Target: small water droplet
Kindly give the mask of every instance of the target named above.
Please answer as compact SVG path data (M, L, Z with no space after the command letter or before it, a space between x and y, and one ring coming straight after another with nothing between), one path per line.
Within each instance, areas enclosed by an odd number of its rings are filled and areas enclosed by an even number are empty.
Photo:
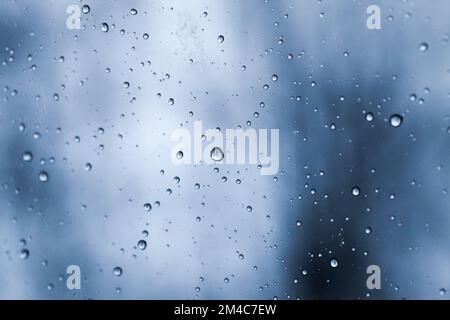
M391 126L394 127L398 127L402 124L403 118L403 117L398 114L395 114L391 116L389 120Z
M178 151L176 154L176 158L178 159L182 159L184 155L182 151Z
M222 150L218 147L215 147L211 150L210 155L211 159L214 161L219 161L223 160L224 156L224 154Z
M219 35L217 38L217 40L219 43L223 43L224 41L224 36L223 35Z
M28 151L27 151L23 153L22 157L24 161L28 162L32 161L33 157L32 153Z
M424 42L419 45L419 49L422 53L423 52L427 51L429 46L428 45L426 42Z
M144 206L145 211L149 212L150 210L151 212L152 207L150 203L145 203Z
M114 266L113 273L114 275L118 277L122 275L123 273L123 271L121 267L117 266L115 268Z
M102 23L101 26L101 30L104 32L108 32L109 30L109 25L106 23Z
M334 258L330 260L330 264L332 268L334 268L338 267L338 260Z
M23 249L21 250L19 255L20 259L25 260L29 257L29 253L30 254L28 249Z
M87 5L83 5L82 7L82 11L84 14L88 14L90 11L90 7Z
M137 245L140 250L145 250L147 246L147 242L145 240L141 240L137 243L139 244Z
M39 180L42 182L47 182L49 178L48 173L45 171L41 171L39 174Z

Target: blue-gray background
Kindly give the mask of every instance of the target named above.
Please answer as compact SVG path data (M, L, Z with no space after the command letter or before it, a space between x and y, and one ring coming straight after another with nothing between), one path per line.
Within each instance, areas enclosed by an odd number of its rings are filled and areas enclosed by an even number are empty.
M448 195L450 166L450 2L445 0L361 1L344 0L122 1L3 0L0 4L0 281L0 299L172 298L179 299L225 298L280 299L349 298L354 299L448 299L450 283L450 204ZM193 120L202 120L205 128L232 128L241 127L280 128L280 170L276 176L261 176L256 166L220 166L217 174L211 166L176 166L170 162L171 132L178 127L192 128ZM68 30L66 9L70 4L89 5L90 13L82 13L80 30ZM369 291L366 287L366 267L374 263L382 267L382 291ZM83 289L70 291L65 284L67 265L80 265ZM382 30L366 29L366 9L371 3L381 6ZM403 115L402 126L395 128L388 124L391 114ZM139 251L137 241L145 238L148 248ZM46 184L38 179L41 171L49 172ZM34 154L31 163L23 160L24 151ZM117 265L124 270L120 277L112 273ZM361 189L359 197L351 194L354 185ZM332 257L338 260L338 268L330 267ZM101 31L101 23L108 23L108 32ZM366 120L368 111L373 114L373 121ZM153 204L150 213L142 205Z

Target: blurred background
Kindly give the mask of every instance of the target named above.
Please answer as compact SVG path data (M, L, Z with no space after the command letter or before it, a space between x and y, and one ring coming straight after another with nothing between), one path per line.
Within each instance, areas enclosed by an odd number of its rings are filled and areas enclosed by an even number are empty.
M304 0L188 1L182 0L128 1L3 0L0 5L0 274L0 299L448 299L450 286L450 161L450 4L447 0L358 1ZM280 128L280 169L274 177L261 175L256 165L176 165L171 162L171 133L178 128L192 129L194 120L203 120L203 128ZM81 291L66 288L66 267L77 264L81 270ZM381 290L368 290L366 268L377 264L381 270ZM368 5L381 7L381 30L366 28ZM80 10L79 28L72 18L77 13L72 4Z

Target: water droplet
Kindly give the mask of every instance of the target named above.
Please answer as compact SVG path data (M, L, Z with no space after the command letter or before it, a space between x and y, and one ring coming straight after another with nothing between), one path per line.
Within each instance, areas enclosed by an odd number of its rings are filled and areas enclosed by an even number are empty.
M219 35L217 38L217 40L219 43L223 43L224 41L224 36L223 35Z
M29 254L29 250L25 249L23 249L21 250L19 255L20 259L25 260L28 258L30 253Z
M32 153L28 151L27 151L23 153L22 157L24 161L28 162L32 161L33 157Z
M297 226L302 226L303 223L301 222L303 221L297 220L296 223Z
M102 23L101 25L101 29L103 32L107 32L109 31L109 27L107 23Z
M83 5L82 7L82 11L84 14L88 14L90 11L90 7L87 5Z
M252 212L253 208L251 206L247 206L247 208L246 208L248 212Z
M403 118L403 117L398 114L395 114L391 116L389 120L391 126L394 127L398 127L402 124Z
M131 9L130 10L131 15L137 15L137 13L138 13L136 9L133 8Z
M176 158L178 159L182 159L184 155L182 151L178 151L176 154Z
M239 254L239 259L243 260L244 259L244 255L243 254Z
M139 244L137 245L140 250L145 250L147 246L147 242L145 240L141 240L137 243Z
M115 268L114 266L113 273L114 275L118 277L122 275L123 273L123 271L121 267L117 266Z
M173 98L169 98L168 101L169 105L174 105L174 99Z
M45 171L41 171L39 174L39 180L42 182L47 182L49 178L48 173Z
M367 227L365 230L366 235L367 234L370 234L372 232L372 228L371 227Z
M272 81L276 82L278 79L278 75L274 74L272 76Z
M368 122L369 120L369 122L373 121L374 117L373 113L369 112L367 114L366 112L366 117L365 117Z
M225 277L224 280L225 283L229 283L229 278Z
M439 290L439 294L441 295L445 295L446 293L446 289L442 288L440 289Z
M419 49L422 53L423 52L427 51L429 46L428 45L426 42L424 42L419 45Z
M352 193L354 196L358 196L360 193L360 191L359 187L356 186L352 188Z
M338 260L334 258L330 260L330 264L332 268L334 268L338 267Z
M85 171L91 171L92 169L92 165L90 163L86 163L85 166Z
M222 150L218 147L215 147L211 150L210 155L211 159L214 161L219 161L223 160L224 156L224 154Z
M144 206L145 211L149 212L150 210L151 212L152 207L150 203L145 203Z

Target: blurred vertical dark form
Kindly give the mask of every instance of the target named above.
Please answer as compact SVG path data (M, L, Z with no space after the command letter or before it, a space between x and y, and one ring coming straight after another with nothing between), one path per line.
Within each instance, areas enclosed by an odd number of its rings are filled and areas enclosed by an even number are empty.
M375 200L374 191L389 173L383 167L395 165L400 177L403 169L383 156L394 144L390 142L390 135L396 133L385 120L387 113L383 111L384 117L376 115L374 121L366 121L364 111L375 114L379 111L376 106L385 98L396 96L396 86L389 76L393 71L380 69L382 80L367 70L367 66L380 61L367 61L366 65L355 60L344 69L337 61L344 54L330 44L321 46L321 38L312 39L308 31L319 28L319 23L306 27L300 35L301 41L315 45L306 49L303 63L297 64L290 77L291 81L297 80L298 75L312 74L317 84L313 89L304 83L301 90L302 100L307 102L297 111L292 120L307 139L307 143L292 143L297 159L303 159L298 164L297 183L300 189L306 182L310 187L301 191L302 199L288 215L298 215L299 210L302 214L302 232L292 232L292 245L288 275L291 298L310 299L366 299L369 292L371 297L380 299L388 297L386 290L368 290L366 286L366 268L372 264L381 264L382 256L386 254L376 243L383 232L377 232L385 222L385 215L367 210ZM350 55L359 50L364 51L357 43L362 34L357 30L350 31L344 23L337 23L346 16L335 16L336 23L326 26L345 39L351 34L353 42L346 42ZM326 61L324 70L311 71L307 63L309 55L314 55L314 61ZM381 51L382 57L397 60L395 73L402 73L402 62L397 55L389 56L387 52ZM335 14L339 10L350 15L352 4L334 4ZM408 151L405 145L395 145L392 156L397 155L401 158ZM360 191L359 195L352 195L352 187L357 187ZM365 227L374 229L373 234L365 234ZM331 259L337 259L337 267L331 267ZM294 278L298 279L298 285L291 285ZM382 287L386 286L385 277L382 277ZM310 189L317 189L316 194L310 194ZM311 173L311 178L303 179L307 173ZM376 177L370 172L377 169ZM322 169L324 177L317 175ZM333 14L327 10L328 17Z
M57 111L42 101L35 100L34 92L44 93L53 92L54 88L50 87L51 81L41 81L56 73L45 69L35 71L43 74L38 76L30 74L30 65L36 63L36 56L31 63L27 61L27 55L37 53L48 45L46 37L51 33L46 22L50 18L46 15L40 15L43 11L30 8L21 12L26 7L26 3L1 3L0 32L1 61L6 61L9 50L14 50L15 61L0 66L0 85L4 88L8 87L0 103L2 117L0 121L0 150L1 154L0 169L0 182L8 184L8 188L2 191L2 201L7 202L9 210L1 212L3 221L7 222L5 228L18 237L7 239L8 249L13 255L13 261L19 260L19 239L24 239L31 256L23 262L23 269L15 269L9 259L1 275L3 283L8 283L7 287L3 288L2 297L9 299L56 299L91 297L96 289L83 286L83 291L69 291L66 287L66 269L69 262L78 263L89 259L90 251L85 243L83 234L75 234L79 231L72 225L71 212L67 201L72 191L62 167L63 157L60 145L48 142L40 144L33 135L35 131L42 135L40 139L53 139L63 111ZM39 172L48 170L48 182L39 181ZM22 154L28 150L34 155L31 162L24 161ZM83 271L86 275L93 266L81 265ZM14 99L8 96L13 88L18 92ZM49 164L49 157L55 157L55 164ZM22 121L25 129L19 131ZM36 34L30 37L30 31ZM45 159L45 164L41 163L41 159ZM2 261L7 261L3 256Z

